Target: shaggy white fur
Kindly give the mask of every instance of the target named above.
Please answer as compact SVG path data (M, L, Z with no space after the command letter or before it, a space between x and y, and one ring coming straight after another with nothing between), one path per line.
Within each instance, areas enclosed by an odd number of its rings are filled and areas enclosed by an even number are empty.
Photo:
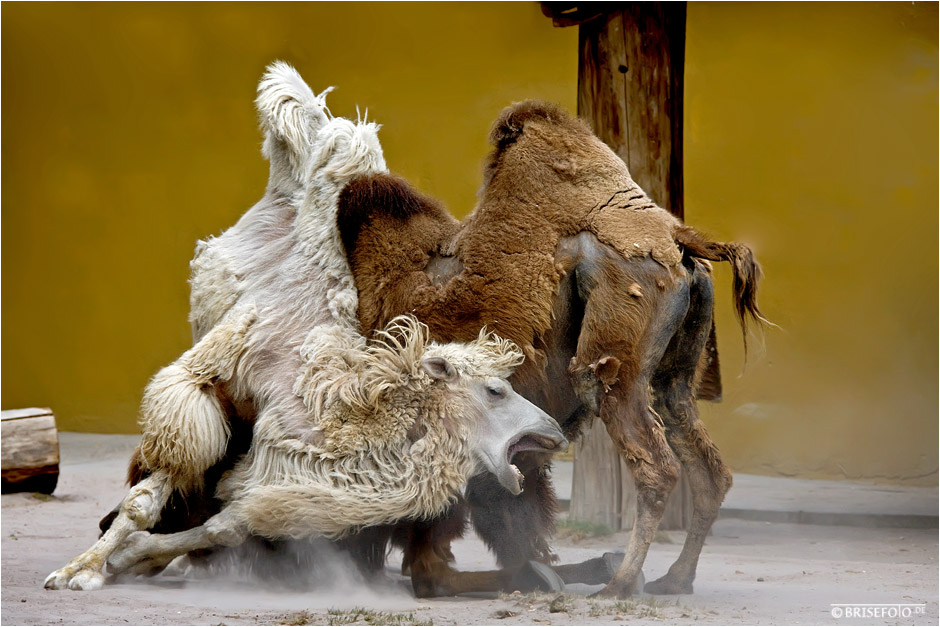
M428 343L427 328L410 316L394 320L379 341L367 343L351 328L334 324L317 329L304 349L305 368L294 389L303 396L310 416L315 417L314 435L286 433L279 415L264 412L257 420L251 452L221 484L219 494L231 503L229 512L253 533L272 537L341 536L360 526L387 523L406 518L427 518L441 513L454 500L471 475L480 470L471 448L488 415L471 390L475 380L508 376L523 357L513 344L486 334L467 344L443 346ZM447 382L431 375L422 364L425 360L450 354L457 376Z
M263 153L270 161L269 183L265 196L222 236L198 242L191 266L191 321L195 341L215 325L235 302L247 296L260 302L297 303L306 328L329 321L326 312L336 320L354 321L358 301L349 266L336 229L337 197L347 182L358 176L387 171L375 124L331 116L324 102L328 89L316 97L294 69L282 62L271 64L260 84L256 102L265 135Z
M108 568L116 572L152 569L192 550L241 543L249 533L273 538L340 537L360 527L438 515L451 504L471 475L480 470L480 458L473 449L474 442L481 441L492 412L480 398L478 383L491 386L494 378L504 380L522 360L522 354L512 343L483 332L472 343L439 345L428 342L427 327L409 315L395 319L376 341L367 342L348 326L333 324L315 328L304 347L304 371L296 381L295 392L302 396L315 425L305 434L286 431L281 415L263 410L257 420L251 450L221 482L217 495L228 504L202 526L170 535L152 535L142 531L134 533L108 558ZM555 422L529 404L536 422L530 425L547 438L553 430L563 444ZM525 406L509 407L511 414L526 413Z
M257 100L271 170L266 195L224 234L199 243L191 266L193 347L152 379L142 400L139 460L150 477L131 490L112 526L93 547L47 578L46 588L100 588L104 560L115 570L197 548L240 542L248 532L274 537L339 536L357 527L440 513L454 498L480 463L502 474L509 488L521 490L506 453L513 442L531 433L549 448L566 444L556 422L502 384L497 403L484 391L507 377L523 357L511 343L483 334L471 344L428 345L426 328L413 319L397 319L377 343L368 343L358 332L356 290L335 223L339 192L352 178L386 171L375 124L330 116L323 95L315 96L290 66L276 62L262 79ZM247 408L255 422L250 451L219 485L218 496L229 504L201 527L162 538L143 533L156 519L139 511L159 514L172 492L186 492L201 486L206 470L224 457L230 433L222 396L234 407Z
M280 191L288 195L303 188L309 168L310 146L314 143L320 128L329 121L330 115L325 103L325 97L333 88L327 88L318 97L303 80L297 71L287 63L277 61L269 66L258 87L258 94L255 101L265 138L262 147L262 153L271 163L271 175L268 186L284 186Z
M224 234L198 243L192 265L191 319L195 346L154 376L145 391L139 420L141 427L140 459L149 473L167 483L156 490L131 490L111 528L95 546L46 579L47 588L100 588L100 570L107 556L134 529L144 529L153 522L134 514L146 496L148 510L161 511L171 491L186 492L201 485L205 471L224 456L229 435L228 419L219 400L217 386L224 385L235 402L252 402L260 411L285 416L288 431L307 428L310 419L302 400L292 393L292 383L302 365L298 346L315 325L354 322L357 303L355 287L335 226L338 193L352 177L386 171L377 133L378 125L332 117L325 105L325 92L316 97L293 68L283 62L270 65L261 82L256 102L265 138L262 152L270 161L269 183L264 197Z

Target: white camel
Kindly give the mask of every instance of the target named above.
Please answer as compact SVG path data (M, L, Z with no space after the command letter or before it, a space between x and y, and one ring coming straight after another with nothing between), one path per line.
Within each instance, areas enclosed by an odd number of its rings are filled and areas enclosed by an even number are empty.
M338 193L350 179L386 170L375 124L330 116L323 94L316 96L290 66L276 62L264 75L256 102L265 134L263 152L271 164L266 195L223 235L198 244L192 267L191 319L195 345L156 375L145 389L139 420L143 435L134 460L143 479L132 487L106 533L89 549L46 578L46 588L95 589L103 586L105 563L114 571L158 563L194 548L238 544L250 533L276 538L338 537L361 526L432 516L446 509L471 474L484 469L497 475L514 493L522 489L510 459L519 448L554 449L567 444L554 420L513 392L506 379L522 357L513 344L486 334L467 344L428 345L426 329L412 318L398 318L371 344L357 333L357 294L335 224ZM148 534L173 492L185 494L202 487L206 471L225 456L230 434L229 412L255 421L250 451L222 481L217 494L227 505L203 525L173 535Z

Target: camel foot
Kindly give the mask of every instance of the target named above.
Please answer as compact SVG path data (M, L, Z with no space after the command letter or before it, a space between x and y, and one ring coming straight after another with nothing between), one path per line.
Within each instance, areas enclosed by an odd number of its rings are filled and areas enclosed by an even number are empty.
M510 587L521 592L541 591L546 592L560 592L564 590L565 584L561 577L547 565L536 561L529 561L515 573L511 581Z
M47 577L44 583L44 588L49 589L60 590L64 589L79 590L97 590L103 587L105 579L104 575L99 571L77 565L74 566L68 565L52 573Z
M639 594L644 590L645 578L642 569L637 575L633 582L621 583L615 576L603 589L589 596L592 598L608 598L625 599L635 594ZM609 554L613 556L618 554Z
M649 594L658 595L692 594L693 590L692 581L683 579L666 574L666 575L654 581L647 583L644 587L644 591Z

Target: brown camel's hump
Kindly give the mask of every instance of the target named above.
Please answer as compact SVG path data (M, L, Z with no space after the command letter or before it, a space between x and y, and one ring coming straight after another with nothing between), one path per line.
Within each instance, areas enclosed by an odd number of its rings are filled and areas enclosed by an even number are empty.
M348 255L355 249L356 242L364 228L374 222L398 221L404 223L416 216L424 215L436 221L455 222L438 201L419 192L401 177L389 174L377 174L352 180L341 192L338 203L337 224L341 238Z
M501 113L494 123L490 133L490 141L498 150L503 149L513 142L522 134L526 122L538 119L556 126L581 133L587 133L591 132L582 121L572 116L559 105L548 102L536 100L525 100L506 107Z
M388 174L360 178L350 182L341 193L338 205L337 224L359 295L359 322L366 333L382 326L398 314L413 311L421 297L431 298L424 292L432 289L424 270L430 259L452 239L458 228L458 222L436 201L418 192L402 178Z

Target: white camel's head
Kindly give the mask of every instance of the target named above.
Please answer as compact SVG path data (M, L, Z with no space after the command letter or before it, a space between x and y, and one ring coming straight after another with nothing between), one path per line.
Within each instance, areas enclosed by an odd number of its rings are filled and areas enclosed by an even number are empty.
M516 495L523 491L524 477L517 464L516 455L525 451L552 453L567 449L568 443L555 419L514 391L508 379L525 358L515 344L483 329L472 342L431 343L426 346L420 359L421 367L431 379L447 388L447 403L456 408L459 418L469 424L469 447L477 462L478 470L493 474L504 488ZM392 329L395 324L412 325L408 317L399 317L388 326ZM418 322L422 336L427 334L427 328Z
M454 366L445 356L434 356L423 359L422 365L431 377L468 390L475 402L480 418L472 428L470 446L482 470L492 473L504 488L516 495L523 491L525 477L516 463L516 455L524 451L552 453L567 449L568 443L555 420L516 392L504 376L481 374L470 375Z
M398 316L369 342L344 325L314 328L300 352L307 368L294 389L314 414L321 416L340 415L342 419L320 427L329 438L347 430L360 442L356 447L365 451L381 443L403 442L393 446L410 457L440 454L429 452L436 442L449 441L454 460L437 460L457 466L470 462L466 472L490 472L514 495L522 492L524 479L514 457L525 450L546 454L566 449L568 444L556 420L515 392L507 379L524 358L514 343L483 331L472 342L430 343L427 327L412 316ZM351 410L335 411L336 401ZM352 421L352 415L371 417Z

